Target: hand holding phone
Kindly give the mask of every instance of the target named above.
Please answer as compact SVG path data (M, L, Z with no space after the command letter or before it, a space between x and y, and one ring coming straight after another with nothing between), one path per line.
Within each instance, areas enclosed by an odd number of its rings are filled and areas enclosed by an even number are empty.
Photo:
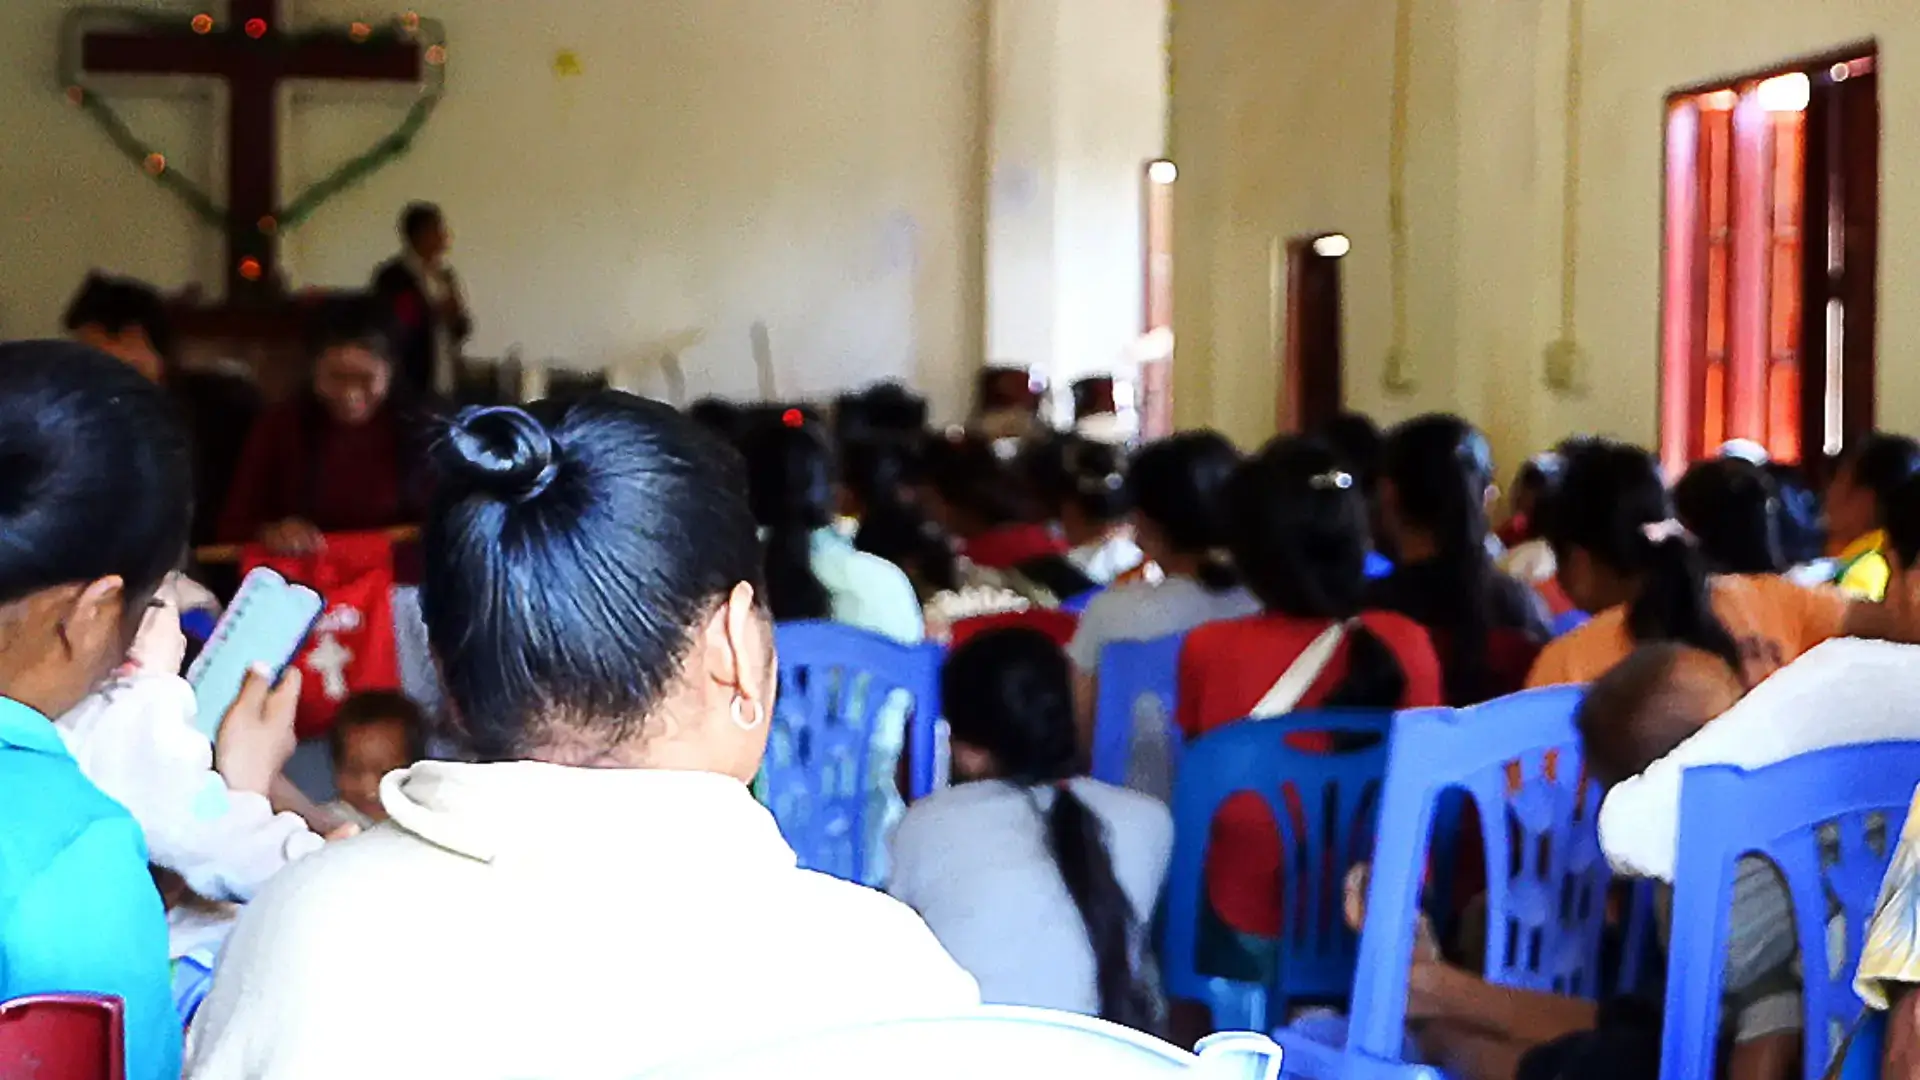
M257 691L262 700L296 658L325 603L315 590L291 583L270 569L258 568L248 574L206 646L187 673L197 701L197 722L202 732L217 743L222 722L258 668L264 673Z
M294 725L301 692L302 676L298 667L289 667L276 687L270 671L263 664L248 670L238 696L222 718L215 744L215 767L230 788L270 797L271 788L298 744Z

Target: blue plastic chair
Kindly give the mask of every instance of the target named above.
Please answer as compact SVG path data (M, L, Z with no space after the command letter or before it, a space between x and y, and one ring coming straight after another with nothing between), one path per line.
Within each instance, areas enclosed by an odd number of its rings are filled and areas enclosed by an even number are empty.
M1525 692L1469 709L1409 711L1396 715L1389 745L1364 931L1360 938L1346 1045L1333 1047L1293 1028L1274 1033L1285 1051L1287 1076L1348 1080L1439 1080L1439 1070L1401 1060L1414 928L1436 815L1450 794L1462 790L1477 808L1486 856L1487 937L1484 970L1491 981L1508 986L1587 997L1598 993L1600 940L1610 873L1596 836L1599 786L1584 781L1574 716L1583 688L1560 687ZM1447 862L1450 846L1442 837L1436 865ZM1518 786L1510 780L1510 766L1518 770Z
M868 781L874 734L889 710L907 709L902 751L909 758L909 800L923 797L933 790L942 649L934 644L907 645L843 624L822 621L778 624L779 696L774 706L763 778L765 800L802 866L858 881L869 864L867 816L874 802Z
M1391 713L1320 711L1263 720L1242 720L1208 734L1187 747L1174 788L1175 839L1165 900L1161 955L1162 975L1168 996L1207 1003L1215 1008L1217 1026L1261 1023L1263 1017L1283 1017L1298 1002L1344 1004L1352 984L1357 941L1343 920L1342 882L1348 868L1370 852L1385 765ZM1242 791L1263 799L1278 826L1284 865L1283 909L1276 976L1272 987L1263 988L1205 976L1196 967L1200 918L1206 905L1204 871L1213 822L1224 801ZM1336 753L1315 753L1287 747L1286 738L1306 731L1374 737L1373 746ZM1295 788L1306 827L1301 834L1282 794L1288 784Z
M1662 1056L1663 1078L1712 1076L1720 1028L1725 953L1736 859L1751 852L1766 857L1780 870L1790 893L1802 962L1805 1017L1803 1053L1804 1075L1811 1079L1824 1074L1840 1039L1863 1008L1851 985L1878 894L1920 775L1920 742L1857 745L1823 750L1750 772L1724 766L1690 769L1683 776ZM1834 904L1844 933L1844 956L1828 955L1828 920ZM1869 816L1883 819L1878 829L1869 828Z
M1096 710L1091 759L1091 777L1113 785L1126 785L1132 758L1137 717L1143 707L1157 708L1165 728L1170 771L1180 756L1183 740L1174 725L1179 659L1185 636L1184 632L1148 641L1114 641L1105 647L1100 658Z
M1550 627L1550 633L1553 638L1561 637L1580 628L1590 621L1591 616L1586 612L1576 610L1563 613L1554 618Z

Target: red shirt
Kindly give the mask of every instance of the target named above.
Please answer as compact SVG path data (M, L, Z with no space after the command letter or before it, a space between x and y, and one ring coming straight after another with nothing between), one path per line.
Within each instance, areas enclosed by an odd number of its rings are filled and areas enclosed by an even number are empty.
M310 404L294 401L266 410L253 427L220 520L219 537L222 542L243 543L256 540L264 526L291 517L303 517L325 533L371 531L417 523L420 515L411 486L407 441L397 411L385 408L364 425L347 427L320 417Z
M962 554L977 566L988 569L1005 570L1036 559L1064 554L1067 550L1065 542L1044 525L1014 524L994 528L966 540L962 546Z
M1188 633L1179 664L1176 722L1188 740L1246 717L1295 659L1328 627L1328 622L1270 614L1207 624ZM1206 874L1210 904L1228 926L1245 933L1274 938L1280 933L1282 855L1278 829L1264 800L1248 792L1229 797L1215 819ZM1425 629L1402 615L1369 611L1359 617L1360 624L1378 638L1397 659L1406 681L1398 708L1437 706L1445 701L1440 663ZM1351 637L1346 639L1299 703L1300 709L1314 709L1342 685L1348 670Z

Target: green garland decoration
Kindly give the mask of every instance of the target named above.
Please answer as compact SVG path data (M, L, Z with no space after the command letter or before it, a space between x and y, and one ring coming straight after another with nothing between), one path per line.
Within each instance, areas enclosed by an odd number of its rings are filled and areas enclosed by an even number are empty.
M424 87L404 118L388 135L307 187L274 213L270 231L284 235L308 221L322 206L406 154L444 96L447 61L444 28L438 21L407 15L357 36L351 30L327 29L293 32L273 30L252 47L290 49L322 41L373 47L415 43L422 49ZM110 27L176 35L186 41L201 36L183 18L107 7L84 7L68 12L63 21L58 76L69 101L98 124L111 142L129 160L184 203L201 221L214 228L247 232L268 231L263 223L230 223L228 208L217 203L205 188L165 162L164 153L140 138L106 99L89 85L80 60L82 39L88 31ZM149 163L158 160L162 166L156 170Z

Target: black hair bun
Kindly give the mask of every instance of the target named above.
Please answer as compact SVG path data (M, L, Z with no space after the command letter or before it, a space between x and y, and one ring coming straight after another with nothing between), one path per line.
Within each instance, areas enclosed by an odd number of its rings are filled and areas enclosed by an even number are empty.
M555 446L547 430L531 414L516 406L465 407L450 423L439 452L442 480L456 489L450 494L480 493L505 503L522 504L540 496L560 472Z

